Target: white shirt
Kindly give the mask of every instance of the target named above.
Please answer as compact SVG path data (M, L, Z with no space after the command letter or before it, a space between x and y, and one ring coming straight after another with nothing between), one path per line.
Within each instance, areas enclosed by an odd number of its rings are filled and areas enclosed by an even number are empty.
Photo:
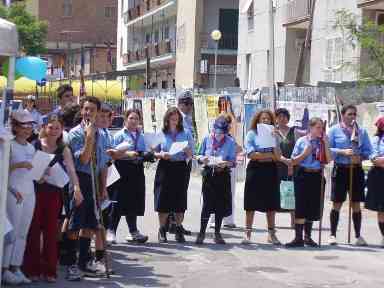
M18 192L25 195L27 194L34 193L34 185L32 177L29 176L29 170L24 168L19 168L10 172L9 179L9 185ZM31 162L35 153L35 148L29 143L24 145L20 144L15 140L11 140L11 146L10 163L13 164L28 161L26 162Z

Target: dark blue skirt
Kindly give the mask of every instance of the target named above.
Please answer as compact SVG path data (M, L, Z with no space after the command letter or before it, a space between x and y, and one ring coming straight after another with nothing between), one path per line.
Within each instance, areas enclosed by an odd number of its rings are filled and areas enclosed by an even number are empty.
M368 176L368 182L367 180L368 191L366 199L365 207L370 210L380 212L384 212L384 190L382 186L383 181L384 177L384 168L374 167L369 171Z
M157 167L154 185L154 206L156 212L165 213L175 212L176 213L184 213L187 209L187 194L190 170L186 162L184 161L173 162L164 160L160 160Z

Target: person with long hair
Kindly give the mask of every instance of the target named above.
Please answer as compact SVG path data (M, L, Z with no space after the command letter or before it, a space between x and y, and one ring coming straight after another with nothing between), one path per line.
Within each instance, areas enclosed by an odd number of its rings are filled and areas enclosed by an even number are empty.
M49 182L49 169L48 174L42 178L36 186L36 205L30 230L28 236L27 247L24 260L24 270L32 281L45 280L51 283L56 282L57 272L57 244L58 216L61 211L63 189ZM49 166L58 165L68 173L74 188L74 198L78 206L83 198L81 193L78 179L75 170L72 155L70 149L63 143L63 132L64 124L62 118L58 115L52 114L47 117L47 123L43 125L39 138L34 144L35 148L44 152L55 155Z
M361 235L361 227L362 219L361 202L365 202L365 185L366 187L365 174L362 165L362 161L368 160L372 152L372 146L367 131L363 128L358 126L356 121L357 117L357 109L353 104L342 107L341 113L342 119L341 123L331 127L328 133L330 147L334 161L334 166L332 176L332 185L331 200L333 203L330 214L331 234L328 242L331 246L337 244L336 234L339 221L340 211L344 202L346 201L347 194L349 194L352 211L352 217L355 234L355 239L354 244L357 246L365 246L368 244Z
M194 150L193 137L189 132L184 130L182 116L179 110L175 107L171 107L166 112L163 121L162 138L162 142L156 149L155 157L160 160L157 167L154 184L155 204L155 210L159 215L159 220L160 226L158 234L158 239L160 243L167 243L167 237L166 224L169 213L174 212L176 220L175 240L180 243L186 242L181 224L182 225L184 214L187 209L187 194L188 186L186 182L188 180L187 173L190 173L187 162L193 155ZM177 145L184 142L188 143L181 152L176 150L174 155L169 153L173 145Z
M107 238L111 243L116 241L116 233L121 216L124 216L129 229L130 237L126 237L128 242L139 243L144 243L148 240L148 236L141 234L137 227L137 216L144 216L145 208L145 188L144 161L151 161L154 155L146 152L146 148L144 140L144 133L138 128L141 121L141 112L137 109L129 109L124 114L124 128L115 134L114 139L114 147L126 145L120 149L115 149L108 151L111 155L115 162L116 167L121 177L114 186L112 200L117 201L113 205L112 210Z
M202 174L203 178L202 192L203 198L203 205L201 215L201 221L200 232L197 237L196 244L202 244L205 238L205 234L210 215L215 213L215 232L214 241L218 244L226 244L220 232L223 217L227 217L232 214L232 201L230 169L236 165L236 144L233 138L228 135L228 130L229 126L227 121L224 116L219 116L215 121L213 130L211 134L205 137L200 148L198 160L200 164L204 165Z
M295 194L295 236L294 240L286 244L288 248L309 246L310 247L317 247L318 245L311 236L313 221L319 221L321 216L322 189L324 189L325 182L322 174L323 165L331 161L331 157L328 140L325 134L323 121L319 118L315 117L309 121L309 133L305 136L301 137L297 142L292 153L292 161L294 165L298 167L294 180ZM303 240L303 229L306 235Z
M378 223L379 229L382 235L381 246L384 247L384 195L382 186L382 182L384 175L384 116L381 116L376 123L377 130L372 140L372 144L373 152L370 157L371 160L374 166L370 170L368 174L367 187L368 185L368 194L367 192L365 207L370 210L377 212Z
M33 180L29 175L29 172L33 167L31 163L35 153L35 148L27 140L32 134L34 120L32 115L26 110L13 112L11 118L12 131L14 138L11 142L9 185L6 207L8 219L13 227L14 239L4 244L4 252L2 262L2 281L6 284L12 285L25 284L30 284L31 280L26 277L20 268L22 264L25 250L27 237L35 206L35 192Z
M242 243L248 245L251 241L251 235L255 211L266 213L268 229L268 235L267 242L275 245L282 245L276 236L275 225L275 214L280 208L280 198L278 172L276 163L280 160L280 153L278 147L260 148L258 141L258 124L274 125L275 121L274 113L269 110L262 110L253 117L251 122L250 129L247 134L245 145L247 156L250 160L247 167L244 195L244 209L246 212L246 229L245 236Z

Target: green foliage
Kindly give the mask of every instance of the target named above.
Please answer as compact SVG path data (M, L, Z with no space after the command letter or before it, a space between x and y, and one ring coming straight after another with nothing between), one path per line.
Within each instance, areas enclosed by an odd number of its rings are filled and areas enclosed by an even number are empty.
M364 19L359 23L357 16L351 12L345 9L343 9L336 12L336 20L334 26L334 28L342 32L346 40L354 47L360 45L362 52L368 56L368 62L360 65L360 79L365 83L382 83L384 80L384 25L378 25L370 19Z
M14 3L9 8L2 5L0 5L0 17L5 19L16 24L19 35L20 49L28 55L33 56L47 52L46 51L46 40L47 36L48 24L44 21L40 21L34 16L29 13L25 8L25 4Z

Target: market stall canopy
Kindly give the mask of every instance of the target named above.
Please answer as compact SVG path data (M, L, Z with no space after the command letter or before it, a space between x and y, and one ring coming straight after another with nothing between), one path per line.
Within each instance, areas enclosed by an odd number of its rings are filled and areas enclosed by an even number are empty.
M16 56L18 52L18 35L16 25L12 23L1 18L0 19L0 55L5 56Z

